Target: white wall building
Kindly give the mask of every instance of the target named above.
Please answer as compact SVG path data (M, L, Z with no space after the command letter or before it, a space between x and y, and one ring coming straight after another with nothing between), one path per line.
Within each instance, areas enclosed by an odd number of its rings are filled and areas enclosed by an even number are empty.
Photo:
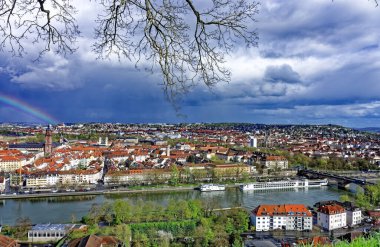
M337 204L333 204L329 205L324 205L320 207L319 208L317 212L317 224L323 228L330 231L332 230L341 228L346 226L347 225L346 221L347 213L346 215L346 210L341 206Z
M62 238L68 233L74 229L75 229L79 230L84 228L85 226L84 225L64 224L37 224L32 227L28 232L28 241L31 242L44 242L57 241Z
M96 184L102 177L103 172L95 169L91 169L87 170L78 170L60 171L59 174L59 181L63 184Z
M6 178L2 176L0 176L0 193L3 193L5 189L6 185Z
M252 136L251 135L249 142L249 147L257 148L257 138L256 138Z
M251 224L256 227L256 231L268 231L277 229L294 230L302 231L305 230L312 230L312 215L305 205L299 204L283 204L281 205L261 205L257 207L252 211L251 218Z
M265 156L260 162L261 165L269 169L287 169L288 167L288 161L285 157L281 156Z
M352 226L354 226L360 224L362 220L362 213L360 209L361 208L355 207L351 207L353 208L348 208L346 209L347 217L347 225Z

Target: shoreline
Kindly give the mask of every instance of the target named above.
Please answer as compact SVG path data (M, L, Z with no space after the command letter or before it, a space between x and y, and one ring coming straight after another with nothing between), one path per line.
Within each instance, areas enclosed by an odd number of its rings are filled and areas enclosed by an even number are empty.
M57 197L72 196L100 195L117 194L128 194L143 193L170 192L179 191L196 190L196 187L192 186L179 186L177 187L157 187L153 188L131 189L126 188L120 189L101 190L97 191L68 192L54 193L23 194L13 195L1 195L0 200L17 199L41 198ZM240 186L236 184L230 185L226 185L226 188L234 188Z

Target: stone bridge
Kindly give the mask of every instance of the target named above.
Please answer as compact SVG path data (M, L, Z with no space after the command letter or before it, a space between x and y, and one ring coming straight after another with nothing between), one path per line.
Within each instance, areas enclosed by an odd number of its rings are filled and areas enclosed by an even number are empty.
M302 176L318 178L324 178L336 180L338 183L338 188L341 189L347 189L349 184L355 184L361 186L365 191L365 186L368 185L372 185L376 184L374 182L366 181L365 179L361 179L344 176L337 175L332 173L317 171L309 169L302 169L298 171L298 175Z

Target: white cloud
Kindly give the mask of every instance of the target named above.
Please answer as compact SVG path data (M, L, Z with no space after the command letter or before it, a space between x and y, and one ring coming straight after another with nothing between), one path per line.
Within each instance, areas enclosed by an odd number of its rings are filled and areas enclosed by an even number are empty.
M53 53L47 53L40 61L35 63L27 60L21 59L16 60L8 66L8 71L11 76L11 82L16 83L28 88L43 88L53 90L68 90L80 87L82 86L83 82L78 74L80 70L80 65L78 65L74 62Z
M318 118L347 118L370 117L380 117L380 101L375 101L368 103L332 105L297 105L293 107L289 108L262 109L253 109L251 112L255 114L269 115L273 116L284 117L294 116L295 117L302 117L311 119Z

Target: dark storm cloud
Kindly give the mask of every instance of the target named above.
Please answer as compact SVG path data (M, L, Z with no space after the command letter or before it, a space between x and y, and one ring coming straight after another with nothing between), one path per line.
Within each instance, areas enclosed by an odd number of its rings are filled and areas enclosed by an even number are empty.
M64 121L120 121L128 122L237 121L279 123L340 123L346 125L376 126L380 113L380 85L377 80L380 76L380 33L377 28L380 21L380 9L374 7L371 1L323 1L319 0L301 1L270 0L261 2L261 8L257 23L252 24L257 27L260 37L259 48L247 49L239 46L227 60L227 64L232 70L232 81L228 83L220 83L210 90L198 84L190 93L180 97L181 113L186 114L187 118L178 118L174 108L166 101L160 85L161 79L159 74L150 74L142 70L135 70L130 61L97 60L89 45L92 41L92 28L86 13L96 16L96 11L85 10L78 17L86 30L79 42L79 50L74 56L65 58L50 54L37 64L31 60L8 58L3 54L0 58L0 82L1 92L19 97ZM5 121L10 110L0 106L0 112ZM19 113L21 120L29 117Z
M297 83L301 82L301 79L299 74L292 69L292 67L287 64L283 64L285 65L277 66L268 66L265 72L264 79L264 81L275 83L283 82L284 83Z

